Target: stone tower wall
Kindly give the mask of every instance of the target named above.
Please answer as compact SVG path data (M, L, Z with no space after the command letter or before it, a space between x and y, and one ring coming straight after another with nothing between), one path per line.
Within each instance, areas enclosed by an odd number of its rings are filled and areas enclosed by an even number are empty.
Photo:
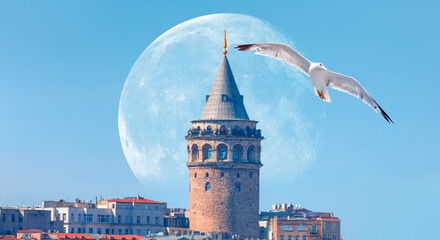
M198 166L190 167L190 229L206 233L211 232L226 232L239 235L242 238L258 238L259 227L258 223L259 219L259 169L262 165L254 164L243 164L227 163L225 164L213 164L210 166ZM210 191L206 191L205 186L209 182L211 186ZM236 184L240 184L240 191L236 191Z

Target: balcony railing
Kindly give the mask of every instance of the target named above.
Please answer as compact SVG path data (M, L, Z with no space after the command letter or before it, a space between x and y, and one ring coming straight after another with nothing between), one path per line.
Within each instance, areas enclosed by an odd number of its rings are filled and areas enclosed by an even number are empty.
M204 129L206 130L195 128L187 130L189 131L186 137L193 137L214 136L224 136L243 137L260 138L264 138L261 134L261 130L259 129L249 129L251 128L244 129L236 128L230 129L222 128L214 130L210 130Z

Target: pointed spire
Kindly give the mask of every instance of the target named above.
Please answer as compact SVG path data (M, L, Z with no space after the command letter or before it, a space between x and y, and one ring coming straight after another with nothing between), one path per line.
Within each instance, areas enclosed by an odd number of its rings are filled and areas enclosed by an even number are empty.
M227 49L227 44L226 33L226 29L224 32L224 49L223 53L226 57L227 52L226 47Z
M220 66L213 85L210 92L206 97L206 104L199 120L249 120L246 110L243 103L243 97L240 93L237 86L228 61L225 55Z

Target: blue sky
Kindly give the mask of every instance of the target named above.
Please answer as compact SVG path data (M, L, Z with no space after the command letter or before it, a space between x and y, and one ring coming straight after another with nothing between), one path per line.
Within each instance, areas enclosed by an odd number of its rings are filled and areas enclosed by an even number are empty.
M274 1L257 3L253 1L193 1L189 3L182 1L1 1L0 6L0 144L0 206L26 205L39 204L43 200L66 198L94 199L97 194L107 198L140 194L155 200L167 201L171 207L188 207L188 194L173 195L171 186L162 185L157 190L145 189L133 175L124 157L119 139L117 122L119 98L126 78L133 64L144 49L157 37L170 28L191 18L214 13L241 13L264 19L294 40L295 44L308 59L324 63L329 69L356 77L384 108L396 124L389 124L365 105L346 94L330 91L333 103L325 105L326 120L324 124L323 145L312 167L292 182L283 182L276 179L262 184L260 209L266 209L277 202L294 202L312 210L332 211L342 219L342 233L346 239L406 239L432 236L436 221L434 216L440 214L440 158L436 151L440 145L440 117L438 100L440 84L437 77L440 33L438 11L440 4L434 1L363 1Z

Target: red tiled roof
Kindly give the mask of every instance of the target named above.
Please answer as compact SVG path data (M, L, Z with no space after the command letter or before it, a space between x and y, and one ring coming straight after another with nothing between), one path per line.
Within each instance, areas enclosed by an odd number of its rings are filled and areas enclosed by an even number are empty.
M15 238L16 240L15 235L0 235L0 239L3 240L15 240Z
M16 232L18 233L42 233L42 230L35 229L31 229L29 230L20 230Z
M133 198L123 199L115 198L113 199L109 199L108 202L112 202L125 203L134 203L132 202L139 203L163 203L161 202L155 201L147 199L141 199Z
M340 219L338 218L322 218L319 220L333 221L331 220L336 221L340 221ZM318 218L309 218L312 220L318 220Z
M127 240L132 240L133 238L137 240L139 240L145 238L145 237L137 235L103 235L105 238L110 239L112 238L116 240L122 240L122 238L126 239Z
M96 239L92 237L87 234L77 233L59 233L58 235L60 239Z

